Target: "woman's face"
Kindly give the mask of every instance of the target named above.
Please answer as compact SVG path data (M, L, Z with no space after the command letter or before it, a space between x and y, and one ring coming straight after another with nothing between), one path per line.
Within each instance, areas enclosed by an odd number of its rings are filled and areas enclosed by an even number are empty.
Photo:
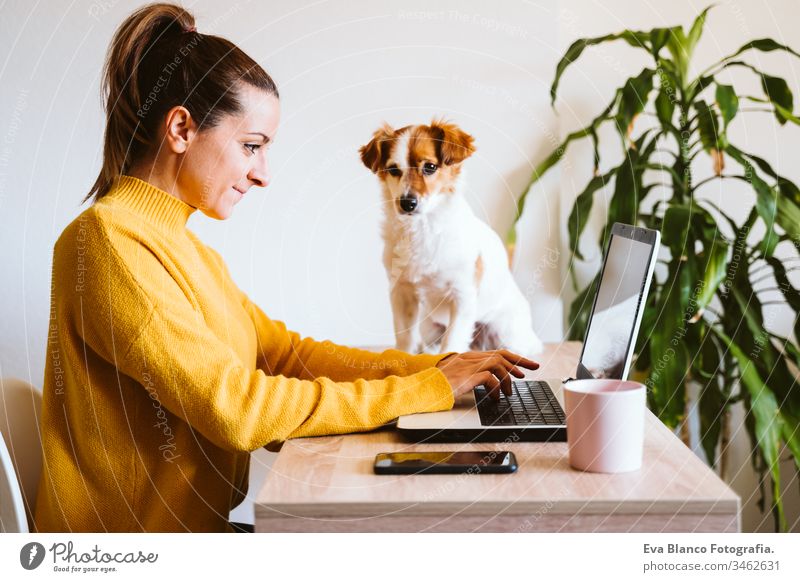
M236 114L223 116L215 127L196 133L186 149L177 178L177 186L183 200L214 219L226 219L231 215L234 205L240 201L252 185L266 187L270 181L268 158L268 148L274 140L278 128L280 115L280 103L276 97L262 90L243 83L237 94L243 108Z

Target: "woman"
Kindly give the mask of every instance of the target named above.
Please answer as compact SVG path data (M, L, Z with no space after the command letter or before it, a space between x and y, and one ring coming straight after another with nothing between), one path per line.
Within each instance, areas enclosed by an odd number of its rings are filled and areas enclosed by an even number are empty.
M413 356L393 349L377 354L302 338L266 316L233 282L221 257L185 227L194 210L224 220L251 185L266 187L270 181L267 152L279 126L278 90L269 75L230 41L196 31L192 15L177 6L156 3L136 11L117 29L104 71L107 117L102 171L88 196L95 200L60 236L54 248L52 304L42 423L44 467L35 514L37 531L233 531L228 512L246 496L250 451L288 438L369 430L406 413L449 409L456 398L482 382L497 392L510 389L510 373L523 376L516 363L533 369L538 365L508 352Z

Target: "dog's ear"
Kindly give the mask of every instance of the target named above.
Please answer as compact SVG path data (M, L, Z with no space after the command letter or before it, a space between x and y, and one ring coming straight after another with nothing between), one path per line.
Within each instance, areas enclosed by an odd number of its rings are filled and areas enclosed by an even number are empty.
M359 149L361 159L365 166L370 169L373 173L377 173L385 163L385 158L388 153L389 142L394 138L395 130L389 125L384 123L382 127L375 132L371 141Z
M433 120L431 126L440 149L440 160L442 164L447 165L458 164L473 154L475 150L474 141L473 137L462 130L454 124L441 120Z

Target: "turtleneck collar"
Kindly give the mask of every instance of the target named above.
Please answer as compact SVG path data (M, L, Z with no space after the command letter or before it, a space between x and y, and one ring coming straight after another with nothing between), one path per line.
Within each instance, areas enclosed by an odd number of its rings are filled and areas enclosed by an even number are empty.
M130 211L143 217L156 226L172 231L179 231L184 229L189 218L196 209L174 196L140 179L126 175L122 175L114 186L99 202L106 200L123 206Z

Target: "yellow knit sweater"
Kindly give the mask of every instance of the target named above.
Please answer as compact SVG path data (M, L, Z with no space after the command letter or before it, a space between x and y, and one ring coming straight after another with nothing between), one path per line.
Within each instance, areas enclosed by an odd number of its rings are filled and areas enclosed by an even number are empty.
M434 365L447 354L414 356L393 349L377 354L301 337L266 316L233 282L221 257L185 227L195 208L139 179L124 176L110 193L82 213L64 231L55 245L41 432L45 461L35 513L37 531L229 531L228 514L247 494L250 451L290 438L369 430L407 413L443 410L453 406L453 397L446 377Z

